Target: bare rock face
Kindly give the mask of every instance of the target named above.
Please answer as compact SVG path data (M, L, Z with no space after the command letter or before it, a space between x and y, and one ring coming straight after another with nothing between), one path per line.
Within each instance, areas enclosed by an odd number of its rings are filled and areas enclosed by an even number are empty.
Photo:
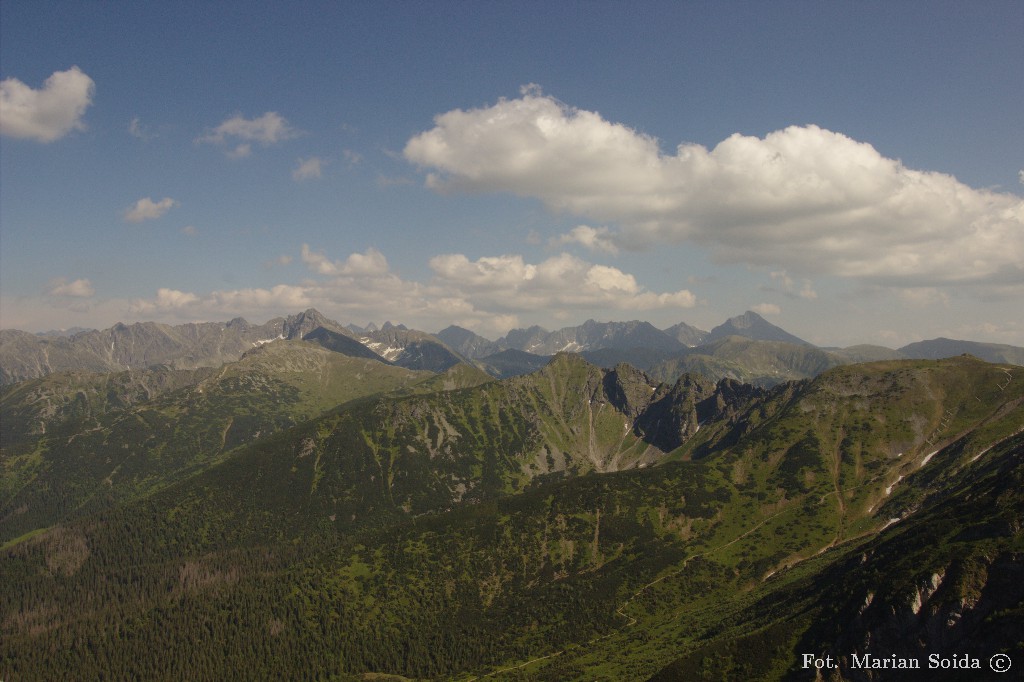
M1013 646L1019 634L988 625L987 620L995 613L1019 607L1024 595L1024 557L1014 553L1003 553L993 557L963 561L957 559L921 578L913 585L882 597L871 591L841 625L842 634L833 646L843 680L861 680L892 679L892 674L854 666L854 655L863 662L866 657L883 660L895 658L919 660L924 665L930 655L940 655L945 658L958 657L962 661L980 657L986 665L991 652ZM976 649L978 642L984 642L985 650ZM868 557L866 564L870 565L874 557Z

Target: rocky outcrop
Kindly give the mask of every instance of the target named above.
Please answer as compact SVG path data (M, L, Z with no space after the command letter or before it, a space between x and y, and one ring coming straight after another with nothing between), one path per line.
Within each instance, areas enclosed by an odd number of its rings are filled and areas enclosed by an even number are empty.
M831 647L831 654L838 664L834 679L861 681L899 679L893 671L865 669L863 662L869 660L914 659L926 668L930 655L965 663L977 658L988 672L988 660L993 653L1018 647L1024 626L1005 615L1020 609L1024 597L1024 554L1004 552L989 558L982 555L956 559L921 576L909 586L895 590L882 597L886 584L848 601L839 623L839 635ZM867 553L847 568L852 571L869 569L874 557Z

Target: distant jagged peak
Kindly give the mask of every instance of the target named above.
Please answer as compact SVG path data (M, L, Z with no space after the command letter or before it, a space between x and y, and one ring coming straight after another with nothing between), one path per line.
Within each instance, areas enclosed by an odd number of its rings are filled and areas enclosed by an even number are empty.
M500 343L533 353L546 355L562 351L579 352L610 348L627 349L644 347L666 352L676 352L684 349L683 344L647 322L638 320L624 321L600 322L591 319L578 326L564 327L552 333L536 326L526 329L512 329Z
M35 333L35 336L42 338L69 338L81 333L97 331L93 328L87 328L74 326L66 329L57 329Z
M301 339L306 335L320 327L346 333L350 333L337 322L327 318L317 310L312 307L304 311L286 318L283 325L283 335L289 339Z
M433 335L453 349L468 358L477 359L492 355L506 348L503 343L498 343L479 335L468 329L455 325L451 325Z
M765 323L767 322L762 316L755 312L749 310L741 315L730 318L726 322L732 324L735 329L747 329L752 328L761 323Z
M438 332L435 336L443 339L446 337L466 339L478 338L484 338L472 331L463 327L453 324L452 324Z
M324 315L314 308L310 308L295 315L288 316L287 320L290 322L306 322L329 323L334 325L338 325L324 316Z
M749 310L741 315L730 318L725 322L710 331L703 343L708 343L729 336L739 336L756 340L779 341L808 346L813 345L769 322L755 312Z
M545 336L550 333L544 328L538 325L534 325L528 328L517 328L509 330L504 338L500 340L505 342L510 347L524 350L528 350L522 346L531 340Z
M707 337L709 332L698 328L684 322L680 322L661 331L683 344L689 347L694 347L700 345Z

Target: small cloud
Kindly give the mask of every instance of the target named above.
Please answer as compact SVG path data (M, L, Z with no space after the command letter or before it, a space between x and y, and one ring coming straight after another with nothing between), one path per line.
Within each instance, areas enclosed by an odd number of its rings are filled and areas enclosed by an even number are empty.
M876 332L875 336L883 342L895 346L893 347L902 345L905 341L904 335L894 330L888 329L883 329Z
M64 278L59 278L51 281L48 291L49 295L68 297L85 298L93 296L95 291L88 279L79 279L69 282Z
M802 298L808 300L812 300L817 299L818 294L814 289L811 280L803 278L801 286L798 291L795 280L784 270L781 271L774 271L770 273L772 280L776 282L777 287L772 287L762 286L761 289L765 291L782 293L791 298Z
M751 309L761 315L777 315L781 313L781 309L778 305L770 303L761 303L752 307Z
M129 134L137 139L146 140L150 139L152 136L149 132L147 127L143 125L138 117L134 117L130 122L128 130Z
M351 253L344 262L331 261L323 252L312 252L307 244L303 244L301 252L303 262L315 272L322 275L337 276L383 276L388 274L389 266L385 257L380 251L372 247L368 248L365 253Z
M301 134L289 124L284 117L275 112L268 112L259 117L248 120L239 114L228 119L196 140L199 143L207 143L221 146L236 145L227 154L233 158L241 158L249 156L254 142L266 147L297 136Z
M818 295L812 286L810 280L804 280L803 286L798 293L798 297L810 300L817 299Z
M233 149L226 152L226 155L230 158L246 158L251 156L252 149L252 145L248 143L244 143L238 145Z
M561 246L572 243L577 243L593 251L599 251L614 255L619 252L619 247L608 237L611 233L608 227L595 228L585 225L579 225L569 232L551 240L550 245L555 246Z
M138 223L147 220L155 219L159 218L178 203L174 200L168 197L163 198L158 203L147 197L138 200L134 206L124 211L124 218L127 222Z
M377 186L381 188L385 188L393 186L404 186L416 184L413 179L397 176L399 177L391 177L380 174L378 174L376 181Z
M940 305L947 306L950 302L950 296L946 292L934 287L913 287L902 289L898 292L900 298L915 306L923 306Z
M770 273L771 278L779 284L783 291L792 291L794 287L794 282L784 269L783 271L774 271Z
M1018 173L1018 179L1020 183L1020 184L1024 185L1024 170L1020 170Z
M359 153L349 149L345 149L343 152L343 156L350 169L362 162L363 156Z
M187 236L193 237L198 235L199 231L194 225L188 225L181 228L181 232Z
M198 296L192 293L164 288L158 289L157 302L157 306L168 308L179 308L194 303L199 300Z
M276 266L287 266L293 261L293 257L291 255L283 254L275 258L263 262L263 267L266 269L270 269Z
M293 180L298 181L315 178L320 178L322 175L322 168L327 162L318 157L312 157L308 159L298 159L298 165L292 172Z
M44 83L42 89L35 90L14 77L0 81L0 134L11 137L29 139L47 143L60 139L72 131L86 129L82 119L85 111L91 104L95 86L94 81L74 65L70 70L54 72Z

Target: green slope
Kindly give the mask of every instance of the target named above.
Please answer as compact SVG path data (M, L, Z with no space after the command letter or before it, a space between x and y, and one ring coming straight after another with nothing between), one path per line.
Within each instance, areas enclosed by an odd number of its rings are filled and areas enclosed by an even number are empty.
M941 568L941 587L921 602L945 618L954 603L991 606L979 629L928 642L950 650L1020 637L1019 597L992 598L1020 566L1024 381L1010 368L969 359L890 362L841 367L808 381L765 390L692 378L661 387L626 366L607 372L567 355L535 374L446 393L359 401L236 450L221 462L159 491L69 522L7 547L0 558L0 670L13 679L89 678L202 679L361 679L367 672L428 679L606 680L799 678L795 655L801 651L847 651L867 631L883 643L888 610ZM869 591L879 606L855 618ZM903 639L927 638L927 623Z
M403 388L434 375L389 366L374 360L351 358L303 342L279 341L251 351L243 359L214 371L123 373L112 375L57 374L13 386L3 393L4 441L0 487L0 543L73 515L102 507L167 484L208 465L230 450L272 432L315 417L331 407L359 397ZM175 381L185 387L160 392L151 388L159 379L168 390Z

